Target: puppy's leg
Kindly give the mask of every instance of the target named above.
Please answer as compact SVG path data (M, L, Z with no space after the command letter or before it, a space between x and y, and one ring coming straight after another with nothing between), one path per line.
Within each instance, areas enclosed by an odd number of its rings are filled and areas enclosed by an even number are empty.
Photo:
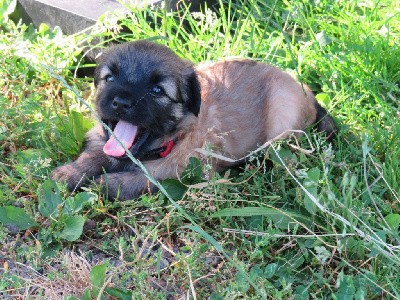
M116 199L125 200L134 199L138 198L141 194L148 192L155 192L157 189L154 184L151 183L140 169L136 169L138 170L127 172L107 173L99 177L95 180L97 184L101 184L104 193L108 195L110 199Z
M104 144L104 141L100 129L96 127L90 131L87 136L86 145L85 149L75 161L55 169L51 174L51 179L61 182L66 182L68 190L72 191L86 184L88 180L103 174L103 169L107 171L109 170L111 163L108 157L104 153L102 149Z
M102 184L104 193L108 195L110 198L115 199L125 200L138 198L142 194L148 192L153 192L157 191L157 187L147 178L142 170L138 166L133 170L122 172L109 173L99 176L96 180L97 184ZM174 159L166 159L163 161L157 160L144 162L144 165L149 173L155 180L160 181L169 178L176 178L182 171L185 165L177 163Z
M78 158L78 159L70 163L63 166L57 167L51 174L51 179L61 182L66 183L69 191L72 191L83 186L91 179L98 176L103 173L103 168L107 168L108 162L107 158L104 154L97 152L88 152L84 151Z

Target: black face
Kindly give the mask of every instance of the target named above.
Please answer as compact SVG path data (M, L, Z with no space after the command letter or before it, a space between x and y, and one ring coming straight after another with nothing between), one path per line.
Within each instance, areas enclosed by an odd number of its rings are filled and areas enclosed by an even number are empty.
M139 152L143 152L153 140L174 132L179 124L187 114L198 115L200 108L200 88L192 64L187 61L181 59L167 47L146 41L138 41L113 47L103 54L95 72L95 84L97 89L96 98L96 108L103 121L113 129L120 120L130 123L136 126L138 130L135 140L130 150L137 157Z

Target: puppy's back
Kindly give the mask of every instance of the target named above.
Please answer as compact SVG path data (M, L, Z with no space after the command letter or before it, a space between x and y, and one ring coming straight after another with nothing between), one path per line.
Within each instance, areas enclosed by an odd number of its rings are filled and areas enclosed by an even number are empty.
M325 118L325 123L320 125L319 129L333 130L333 126L320 126L334 124L332 119L326 115L326 111L316 102L313 94L306 86L302 87L299 83L288 74L273 66L249 60L229 60L215 63L198 65L197 74L200 82L202 93L202 104L199 123L203 131L212 130L222 138L216 142L223 152L237 158L241 157L265 142L274 138L288 130L303 130L320 119Z

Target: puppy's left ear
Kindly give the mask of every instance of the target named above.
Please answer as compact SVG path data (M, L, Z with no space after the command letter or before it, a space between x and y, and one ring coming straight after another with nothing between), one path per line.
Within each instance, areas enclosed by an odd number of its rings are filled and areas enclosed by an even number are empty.
M188 96L187 105L188 110L194 114L197 117L200 111L201 101L201 92L200 85L195 72L192 72L187 78L187 89L188 87L187 96Z
M96 89L97 87L100 79L99 68L100 67L97 67L94 72L94 83Z

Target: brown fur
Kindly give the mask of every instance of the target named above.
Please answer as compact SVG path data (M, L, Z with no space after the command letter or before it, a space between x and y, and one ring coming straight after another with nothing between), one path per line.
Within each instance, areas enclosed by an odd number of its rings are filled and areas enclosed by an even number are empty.
M164 135L161 139L154 142L155 146L176 137L177 141L171 153L166 157L142 162L155 179L177 178L183 172L190 156L201 157L195 149L209 147L215 152L234 159L240 159L258 146L288 130L303 130L317 121L317 114L325 119L326 126L320 126L319 130L326 130L329 135L336 128L333 121L316 102L312 92L307 89L306 94L301 86L292 77L273 66L248 60L231 60L213 63L201 64L195 70L201 90L201 103L200 112L197 117L189 112L185 112L174 131ZM70 190L85 184L87 178L94 178L98 182L107 183L106 191L111 198L129 199L137 197L142 193L154 189L140 169L132 163L111 158L104 154L102 148L105 143L103 127L99 124L88 133L86 148L76 161L53 170L52 178L61 181L66 181ZM215 171L221 171L234 164L213 158L212 166ZM172 93L185 87L179 86L169 86ZM168 81L167 85L173 85L175 81Z

